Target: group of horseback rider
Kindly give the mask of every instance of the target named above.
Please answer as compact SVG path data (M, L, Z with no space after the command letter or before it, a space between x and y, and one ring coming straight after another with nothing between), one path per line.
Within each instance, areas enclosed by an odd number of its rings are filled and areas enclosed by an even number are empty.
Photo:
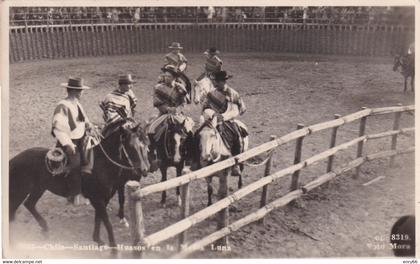
M57 147L61 148L67 156L69 167L76 163L76 159L80 158L81 176L87 178L91 177L94 160L92 150L94 145L98 143L98 134L95 126L91 124L80 102L83 91L91 88L83 85L83 78L71 78L61 86L67 87L67 97L59 102L55 109L52 124L52 134L57 140ZM183 106L191 101L191 93L180 80L179 76L184 76L187 68L187 58L180 52L183 48L180 43L174 42L168 48L172 51L164 56L165 61L160 78L154 88L153 101L153 106L158 109L159 115L146 127L151 143L149 149L151 156L151 171L157 170L159 162L156 155L156 144L160 132L159 127L169 120L182 127L187 133L192 135L192 127L185 127L187 117L183 112ZM222 70L222 61L219 57L219 51L215 48L210 48L204 52L206 57L205 70L194 82L198 81L207 76L211 79L215 89L208 93L203 104L203 111L208 108L214 110L217 116L221 135L230 135L232 143L231 150L232 155L238 155L241 151L240 136L245 134L233 120L246 111L245 105L238 92L226 84L227 80L232 77ZM137 99L132 90L135 82L130 74L119 76L117 89L108 94L100 104L106 126L117 123L124 118L126 127L130 125L130 121L134 122L135 108L137 103ZM240 174L239 168L233 168L232 174Z

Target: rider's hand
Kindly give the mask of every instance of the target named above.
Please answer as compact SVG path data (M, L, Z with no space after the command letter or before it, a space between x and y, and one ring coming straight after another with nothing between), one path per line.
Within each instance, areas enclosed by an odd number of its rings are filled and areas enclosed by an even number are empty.
M66 145L63 147L66 154L70 156L73 155L77 154L76 153L76 150L75 145L71 144L73 145Z

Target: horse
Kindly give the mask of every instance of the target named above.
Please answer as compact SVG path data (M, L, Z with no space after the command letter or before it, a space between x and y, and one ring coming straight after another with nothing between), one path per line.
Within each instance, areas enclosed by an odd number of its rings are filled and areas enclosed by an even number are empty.
M215 88L212 82L208 76L206 76L199 81L195 81L193 87L193 92L194 90L193 96L193 100L195 104L203 104L204 100L205 99L207 94L215 89Z
M213 109L205 109L201 118L201 127L195 132L192 158L195 158L194 163L198 165L198 168L202 168L232 156L231 152L225 144L217 128L217 118ZM207 182L208 196L208 206L212 204L212 196L213 192L212 179L215 174L206 178ZM248 149L249 141L248 135L245 137L241 138L242 151L246 151ZM242 176L239 176L238 183L238 189L242 188ZM228 175L230 169L223 170L224 175ZM235 121L245 128L243 123L235 119ZM243 171L243 164L240 164L240 170Z
M192 129L194 125L194 121L188 117L184 119L183 124L179 124L173 120L174 116L170 115L167 115L165 122L162 128L162 132L156 142L157 158L161 161L159 167L161 174L161 182L166 181L167 179L167 169L170 167L176 167L176 176L178 177L182 175L188 154L188 145L190 144L192 136ZM161 199L160 203L162 207L166 207L166 191L163 191L161 195ZM176 190L178 205L181 206L181 200L179 186Z
M398 55L394 56L394 60L393 71L397 71L400 67L401 68L400 72L404 78L404 92L406 92L407 88L407 84L408 78L411 78L411 91L414 92L415 65L414 60L414 54L407 54L405 55Z
M81 180L79 167L74 169L67 175L52 175L45 165L45 156L49 149L37 147L25 150L17 155L9 161L9 220L13 222L17 208L23 203L34 217L44 232L48 232L48 227L45 220L36 209L36 204L47 189L56 195L66 197L73 194L68 186L69 182L81 185L72 189L82 190L82 194L88 199L95 210L93 240L100 245L105 244L100 238L100 225L102 221L107 231L110 247L116 247L113 230L107 214L106 206L117 190L126 179L121 178L121 168L131 169L135 175L144 175L148 172L150 165L148 159L148 139L140 125L130 128L116 124L115 128L105 135L100 143L93 148L94 156L94 165L91 177L87 179L83 176Z

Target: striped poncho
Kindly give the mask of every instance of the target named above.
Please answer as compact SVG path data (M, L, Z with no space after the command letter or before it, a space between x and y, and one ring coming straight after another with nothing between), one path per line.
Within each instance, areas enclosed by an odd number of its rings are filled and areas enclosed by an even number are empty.
M134 118L134 109L137 103L137 99L131 89L126 92L123 92L119 90L115 90L108 94L105 98L100 104L100 106L104 113L103 116L104 119L107 124L110 124L120 120L123 118Z

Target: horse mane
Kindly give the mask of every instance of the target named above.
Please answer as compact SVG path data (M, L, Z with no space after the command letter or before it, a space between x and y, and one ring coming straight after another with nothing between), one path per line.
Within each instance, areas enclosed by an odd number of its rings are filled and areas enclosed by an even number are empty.
M103 137L106 138L118 130L126 121L121 119L115 122L110 123L106 123L104 127L103 127L101 132Z

